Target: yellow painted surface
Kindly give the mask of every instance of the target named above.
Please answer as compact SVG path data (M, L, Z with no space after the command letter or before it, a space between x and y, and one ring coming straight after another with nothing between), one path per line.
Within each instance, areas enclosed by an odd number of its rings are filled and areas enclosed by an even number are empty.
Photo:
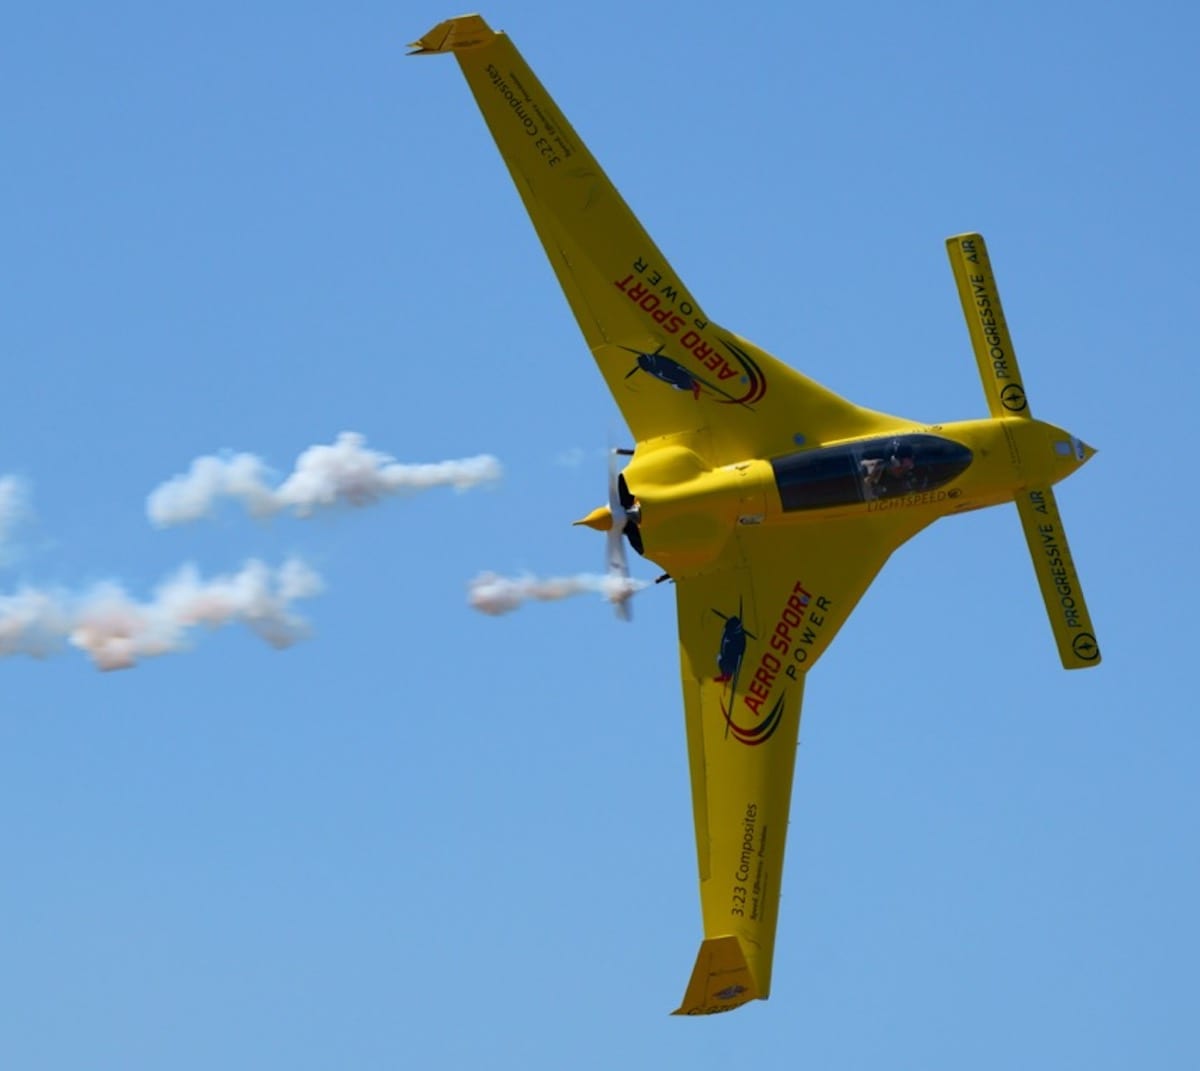
M1054 495L1049 485L1023 489L1015 499L1063 666L1068 669L1088 668L1098 665L1101 658L1093 627L1064 531Z
M946 238L946 246L991 414L995 417L1031 418L1031 414L983 235L969 233Z

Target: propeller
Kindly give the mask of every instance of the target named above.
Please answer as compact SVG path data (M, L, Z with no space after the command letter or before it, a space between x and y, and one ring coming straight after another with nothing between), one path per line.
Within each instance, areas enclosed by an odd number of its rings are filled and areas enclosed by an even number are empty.
M627 539L637 553L643 553L643 545L638 525L640 511L622 473L617 470L617 455L623 451L613 450L609 457L608 504L613 523L607 532L606 559L608 576L623 581L628 581L630 574L624 539ZM627 595L615 602L616 611L621 618L628 621L632 619L631 607Z
M644 552L642 539L639 528L640 508L623 475L617 468L617 456L633 454L630 450L614 449L609 456L608 489L608 505L599 508L577 523L606 532L606 574L611 586L608 595L621 619L631 620L632 616L629 601L634 589L631 582L625 540L640 554Z
M622 517L621 530L635 551L640 555L644 554L644 547L639 529L640 509L634 495L630 492L623 473L615 473L615 507L614 502L614 483L615 455L621 451L614 451L610 461L609 504L614 516L614 528L617 524L618 508Z

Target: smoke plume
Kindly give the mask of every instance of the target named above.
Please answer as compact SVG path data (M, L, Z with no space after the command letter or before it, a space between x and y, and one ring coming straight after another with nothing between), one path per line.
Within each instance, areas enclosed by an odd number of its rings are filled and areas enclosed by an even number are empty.
M598 593L611 603L620 604L647 586L647 582L615 575L580 574L575 576L559 578L538 578L531 576L508 578L492 573L482 573L468 584L468 602L474 608L489 615L498 616L514 611L527 601L556 601L583 594Z
M219 498L237 499L254 516L264 517L287 510L301 517L341 505L361 507L373 504L385 497L410 494L445 485L460 491L501 478L502 469L497 459L489 455L423 464L402 464L385 454L366 448L363 435L344 431L332 445L312 445L298 456L293 472L276 487L268 486L268 467L257 456L244 453L227 456L203 456L194 460L186 474L176 475L152 491L147 500L147 512L154 525L165 526L195 521L210 515Z
M26 587L0 598L0 657L19 653L42 658L60 651L67 643L84 651L100 670L128 669L142 659L185 650L191 632L201 625L211 629L241 622L275 648L287 647L308 634L307 623L290 609L292 602L318 594L323 586L318 574L298 559L289 559L275 571L256 559L248 561L238 573L203 579L194 566L186 565L158 586L149 601L138 602L118 582L103 583L80 595Z

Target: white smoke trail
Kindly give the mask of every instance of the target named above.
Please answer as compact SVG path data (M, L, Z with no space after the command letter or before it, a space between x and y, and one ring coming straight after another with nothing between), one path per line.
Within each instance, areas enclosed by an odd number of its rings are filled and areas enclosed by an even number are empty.
M514 611L527 601L556 601L582 594L597 593L613 604L623 603L634 594L648 586L648 582L612 575L579 574L575 576L558 578L538 578L531 576L508 578L492 573L482 573L468 584L468 602L474 608L489 615L498 616Z
M138 660L185 650L190 631L201 625L212 628L241 622L277 649L289 646L308 634L307 623L291 611L292 602L318 594L323 587L320 575L298 559L289 559L276 571L256 560L249 560L238 573L204 580L193 566L185 566L158 586L149 602L137 602L116 582L103 583L80 595L25 587L0 599L0 657L17 654L46 658L68 643L84 651L100 670L131 668Z
M267 466L255 455L242 453L227 457L203 456L193 461L187 473L173 477L153 490L147 499L147 512L154 525L165 526L196 521L210 514L219 498L238 499L253 516L268 516L287 509L300 517L340 505L363 506L373 504L384 497L417 492L440 486L450 486L459 491L499 479L503 471L497 459L489 455L424 464L400 464L388 455L366 448L363 435L344 431L332 445L310 446L298 456L293 472L275 489L267 485Z
M147 499L147 511L153 523L160 526L192 522L209 515L217 499L224 497L240 500L249 513L258 517L274 514L279 508L274 492L266 484L268 471L263 462L254 455L242 453L227 457L203 456L194 460L186 474L173 477L153 490Z

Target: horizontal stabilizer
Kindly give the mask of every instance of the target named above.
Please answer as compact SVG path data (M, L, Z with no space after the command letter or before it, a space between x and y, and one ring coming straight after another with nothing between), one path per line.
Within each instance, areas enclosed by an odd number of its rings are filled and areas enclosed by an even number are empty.
M1028 488L1018 493L1016 503L1063 666L1068 669L1091 667L1100 664L1101 656L1053 493L1048 486L1044 488Z
M695 966L681 1006L672 1015L705 1015L729 1011L759 996L758 989L750 971L738 938L731 935L704 940L701 945Z
M978 233L955 235L945 241L991 415L995 417L1031 417L1030 412L984 239Z

